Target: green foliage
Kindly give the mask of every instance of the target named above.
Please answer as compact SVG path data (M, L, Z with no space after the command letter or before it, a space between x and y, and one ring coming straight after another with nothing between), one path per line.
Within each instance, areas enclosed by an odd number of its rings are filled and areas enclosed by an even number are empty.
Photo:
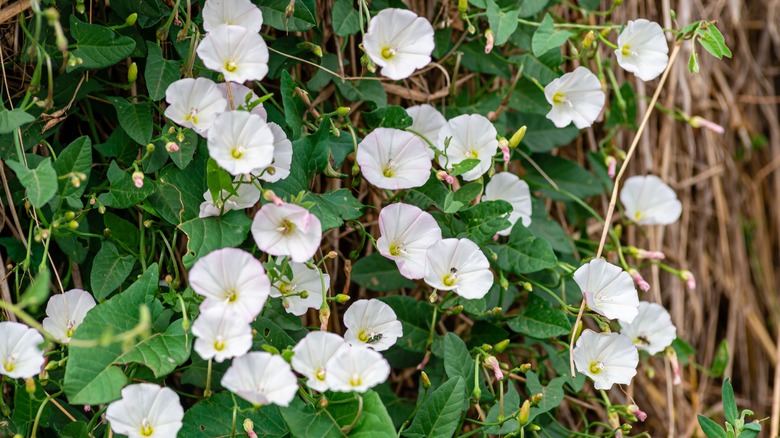
M18 128L35 120L35 117L21 109L15 108L17 109L9 110L3 107L0 111L0 134L6 134L11 133Z
M722 394L723 410L725 418L725 430L722 425L707 417L699 414L697 417L700 426L708 438L723 438L727 437L746 438L754 438L758 436L762 430L762 427L758 420L751 422L746 422L746 416L755 414L750 410L746 409L739 413L734 396L734 391L730 379L725 379L722 388Z
M458 421L463 409L463 399L469 396L465 393L466 385L463 378L456 377L448 380L442 385L434 390L422 403L410 427L402 435L406 437L420 437L451 436L457 429Z
M7 161L6 163L16 174L20 182L26 190L26 197L32 205L37 208L41 208L55 196L58 187L57 174L55 169L52 165L51 158L47 158L38 162L36 168L30 169L23 163L15 161Z
M114 65L132 53L137 43L132 38L125 36L119 36L109 28L100 25L84 23L74 15L70 15L70 29L77 42L71 56L82 61L72 67L68 67L68 71L78 70L100 69Z

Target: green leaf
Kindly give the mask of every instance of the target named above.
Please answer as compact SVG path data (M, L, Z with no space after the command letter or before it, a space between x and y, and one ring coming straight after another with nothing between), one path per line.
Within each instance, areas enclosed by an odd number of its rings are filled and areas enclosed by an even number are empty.
M119 168L115 161L111 161L107 175L110 183L109 192L99 195L98 200L105 206L117 208L128 208L138 204L149 196L155 189L155 185L146 181L141 188L137 188L134 184L130 173L124 171Z
M467 204L471 202L478 196L482 193L483 185L481 181L477 181L465 185L460 187L454 194L454 200L462 203Z
M471 71L477 73L482 73L494 75L508 79L512 77L512 71L507 60L499 54L497 50L491 51L490 54L485 54L485 44L483 38L460 45L459 50L463 52L461 59L462 66Z
M533 235L534 234L519 222L512 229L508 243L501 245L490 245L489 248L498 256L494 263L505 271L520 275L534 272L555 267L557 263L557 259L548 242Z
M342 81L337 78L333 80L339 91L344 97L352 102L364 101L374 103L375 107L384 107L387 103L387 94L380 81L371 79L366 79L355 81Z
M335 228L340 227L346 221L360 218L363 214L362 210L365 206L358 201L348 189L344 188L327 192L320 194L309 192L304 196L303 200L315 203L309 210L320 219L323 232Z
M510 227L509 216L513 209L511 205L507 202L502 200L484 201L459 213L461 219L465 225L465 229L458 234L458 237L465 237L478 244L480 244L491 239L498 232Z
M20 127L35 120L35 117L21 109L7 110L4 106L0 112L0 134L8 134Z
M728 364L729 358L729 351L727 341L724 339L719 345L717 350L709 373L711 377L722 377Z
M179 228L190 238L187 244L187 254L181 257L185 267L189 268L201 257L215 250L226 247L236 247L243 243L249 232L252 222L242 211L232 211L220 217L197 218L181 224Z
M726 378L723 383L722 390L722 399L724 415L726 419L729 423L735 424L739 417L738 409L736 405L733 388L730 379Z
M474 362L464 341L457 335L449 331L445 336L443 341L444 349L444 367L448 378L452 379L459 376L464 379L465 385L465 395L470 396L474 390L475 368ZM470 404L467 396L465 400L466 405Z
M723 35L717 28L714 23L709 23L705 26L700 26L696 31L697 39L704 49L717 58L720 59L724 56L731 58L732 53L725 43Z
M567 379L566 377L558 377L549 382L548 386L545 387L541 385L535 372L530 372L526 374L526 388L529 395L542 394L543 396L541 402L536 406L531 408L529 421L531 421L539 415L556 408L564 399L563 385Z
M32 206L36 208L41 208L55 196L58 186L57 173L52 165L51 158L47 157L39 162L35 169L28 169L25 164L15 161L7 161L5 162L16 174L21 184L26 190L26 196Z
M457 377L447 381L430 394L421 405L410 427L402 435L406 437L450 437L456 432L463 407L463 399L468 396L465 392L466 387L463 378Z
M53 165L59 177L59 187L61 196L66 197L73 195L79 196L85 192L91 171L92 161L92 144L88 136L82 136L75 140L60 153ZM72 180L75 176L74 173L80 173L85 175L86 179L79 182L78 188L72 184Z
M177 367L189 359L192 339L184 330L182 326L183 320L179 319L172 322L163 333L156 333L141 342L137 343L134 348L130 350L115 361L119 364L140 363L151 369L156 377L160 378L169 374Z
M455 200L455 196L454 192L449 192L449 190L444 200L443 208L442 209L443 213L450 214L458 212L465 204L465 203Z
M451 166L452 169L450 173L451 176L459 176L473 169L479 165L481 161L478 159L473 158L469 158Z
M184 130L184 140L180 142L177 142L179 146L179 150L175 152L169 152L168 154L171 158L171 159L177 167L183 170L187 167L192 160L197 149L200 137L196 132L190 129Z
M726 438L726 433L722 426L710 419L704 416L699 414L697 416L699 424L705 434L709 438Z
M105 298L122 284L129 275L136 263L136 258L132 255L126 254L119 251L113 243L107 241L103 241L100 249L95 257L90 275L90 283L93 293L98 300Z
M518 411L520 407L520 397L512 380L506 381L507 390L504 395L503 402L503 414L505 418L510 415ZM501 425L486 427L484 431L486 434L499 435L505 435L517 431L519 427L519 421L515 418L510 418ZM501 410L501 403L495 403L489 410L486 421L488 423L495 423L499 421L499 417Z
M366 257L362 257L352 265L352 281L361 286L374 291L383 292L397 290L403 288L414 288L414 282L402 276L399 271L395 262L384 257L377 252Z
M403 337L398 339L396 346L408 351L425 353L427 340L429 335L431 321L433 317L433 307L428 303L419 301L411 297L397 295L383 297L379 299L389 305L394 311L398 319L402 323Z
M507 11L502 11L494 0L487 0L487 15L490 28L495 33L495 45L499 46L505 43L518 27L518 21L519 9L514 9Z
M514 331L538 339L545 339L559 336L571 333L571 323L562 311L558 309L553 309L549 303L543 299L533 294L531 294L523 313L509 321L508 325Z
M152 137L153 126L153 122L151 106L148 102L130 103L125 98L117 97L108 97L108 99L114 106L116 110L119 122L124 130L134 141L140 145L145 146L149 143Z
M194 165L186 170L182 170L174 166L167 166L160 174L158 179L154 183L155 190L149 198L150 203L165 220L175 225L191 220L198 217L200 203L203 202L203 190L202 183L204 178L203 167Z
M302 127L305 111L305 104L295 90L298 87L291 75L287 71L283 71L281 78L281 95L285 111L284 112L285 119L287 126L291 129L292 133L291 140L298 139L301 135Z
M32 311L36 311L40 305L46 302L50 294L50 287L49 283L51 276L48 266L44 265L35 278L22 295L19 303L24 307L30 307Z
M339 437L348 436L352 438L392 438L396 437L395 429L386 409L377 393L370 390L363 394L351 393L328 393L328 407L321 409L309 404L305 404L297 397L289 407L281 408L281 413L287 424L293 438L326 437ZM358 418L357 414L359 409L359 397L363 397L362 410ZM354 427L346 429L354 423Z
M554 25L554 21L550 15L546 14L540 25L535 32L532 38L532 50L534 55L538 57L551 50L561 46L574 34L568 31L555 30Z
M169 85L179 79L181 75L180 70L182 63L181 61L164 60L161 47L150 41L146 41L147 53L148 51L146 67L144 71L144 76L145 82L149 96L152 100L157 101L165 97L165 92Z
M35 389L34 394L30 394L21 387L17 388L14 394L13 399L14 403L11 418L14 424L21 429L17 432L24 433L36 421L36 417L43 402L47 395L44 391L39 382L34 381ZM48 427L51 414L51 403L44 406L38 419L40 427Z
M273 405L268 405L256 410L252 408L251 404L238 397L234 397L228 392L220 392L194 405L185 412L182 429L178 432L180 436L205 438L224 436L230 436L233 429L233 422L234 398L238 409L242 411L239 415L240 420L236 424L237 431L243 431L242 425L243 419L251 419L254 424L254 432L261 436L272 436L281 437L286 435L289 431L277 406ZM239 433L235 436L247 436L243 433Z
M595 176L573 161L547 154L535 154L531 157L539 168L543 169L546 175L555 182L559 188L566 191L580 199L583 199L603 193L605 189L598 181ZM543 192L554 200L571 201L569 197L556 190L550 184L535 167L529 164L526 168L527 172L525 179L529 184L541 187Z
M373 129L379 127L402 129L412 126L413 120L408 114L405 109L399 106L391 105L389 106L383 107L367 113L362 114L363 119L369 127Z
M698 56L694 48L693 50L692 48L691 54L689 58L688 65L689 72L692 74L698 74L700 70L699 71Z
M451 191L447 189L442 181L438 180L435 176L431 176L423 186L416 188L410 189L409 194L405 200L405 202L415 205L424 210L433 205L440 210L445 211L444 204ZM452 200L456 200L456 196L453 196Z
M295 0L293 4L294 8L293 15L288 19L286 16L286 9L291 2L288 0L264 0L258 4L263 14L264 24L279 30L288 32L303 31L309 30L316 25L315 15L303 0Z
M332 18L333 30L338 36L345 37L357 33L360 29L360 16L358 12L353 6L353 2L348 0L337 0L333 3Z
M544 116L536 114L522 114L522 119L528 130L522 141L532 152L548 152L557 147L570 144L579 134L579 130L573 125L569 125L564 128L558 128L548 119Z
M124 36L119 37L111 30L103 26L85 23L76 18L76 14L70 14L70 30L77 42L76 47L71 54L72 59L80 59L81 63L67 69L69 71L80 70L101 69L115 64L130 55L135 48L136 44L132 38Z

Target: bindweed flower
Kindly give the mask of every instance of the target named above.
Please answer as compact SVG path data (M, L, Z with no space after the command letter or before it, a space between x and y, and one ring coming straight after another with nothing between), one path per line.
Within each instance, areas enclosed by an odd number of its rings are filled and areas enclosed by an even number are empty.
M209 130L207 143L209 154L221 167L233 175L245 174L259 168L264 168L272 163L274 150L274 138L273 133L267 123L258 116L244 111L229 111L220 115Z
M250 88L238 83L229 83L230 89L230 94L232 94L233 102L234 107L229 109L237 109L246 105L251 106L256 101L260 99ZM259 116L265 121L267 121L267 112L262 103L258 103L252 107L250 113ZM229 104L230 100L228 90L228 83L218 83L217 87Z
M651 286L642 276L636 269L630 269L628 272L632 279L636 284L642 292L647 292Z
M368 30L364 36L363 45L367 54L374 63L382 68L381 73L385 76L394 80L399 80L409 77L415 70L426 66L431 60L431 54L435 48L433 27L426 19L418 16L412 11L401 9L389 8L381 11L369 21Z
M268 63L269 55L266 43L258 33L250 31L241 26L223 24L217 26L209 32L197 47L197 53L206 67L223 75L226 81L241 83L252 80L261 81L268 72Z
M392 128L377 128L365 137L358 146L356 160L366 180L378 188L396 190L423 186L430 176L431 162L424 141L412 133Z
M14 322L0 322L0 359L2 363L1 374L12 379L33 377L41 372L41 368L45 362L42 350L40 346L44 341L43 337L38 331L23 324Z
M662 351L672 343L676 337L676 328L672 323L669 313L659 304L642 301L638 307L638 314L631 323L621 322L621 328L620 333L626 335L635 345L637 349L647 351L651 356Z
M392 308L380 300L372 299L368 300L358 300L351 305L343 315L344 326L348 328L344 335L344 339L352 345L363 345L378 351L384 351L394 345L397 339L403 336L402 325Z
M638 295L631 276L621 268L602 259L593 259L576 270L573 277L580 288L588 306L593 311L610 319L619 319L631 323L638 313Z
M75 331L82 322L88 311L96 306L96 302L90 293L80 289L73 289L60 294L56 294L50 297L46 309L46 318L42 321L42 325L45 331L49 333L62 343L69 343Z
M180 403L179 397L172 389L149 383L140 383L126 386L121 392L122 398L109 404L106 413L106 418L109 422L111 429L116 433L126 435L130 438L175 438L182 426L184 411Z
M492 164L493 157L496 153L498 148L497 132L494 126L486 117L476 114L470 115L461 115L450 120L440 129L437 147L445 154L439 157L439 164L443 167L455 165L467 159L479 159L479 165L461 175L466 182L475 180L487 172ZM445 145L448 138L450 139L445 152Z
M618 37L615 53L618 63L622 68L644 81L649 81L658 77L666 68L668 61L668 46L662 27L657 23L642 18L634 21L630 20Z
M600 114L605 102L605 94L597 77L591 71L584 67L579 67L572 72L567 73L549 83L545 88L545 97L552 107L546 116L559 128L563 128L573 122L577 128L581 129L589 127L593 124Z
M353 345L339 349L327 363L326 384L331 391L342 392L364 392L373 387L386 381L390 373L390 366L386 359L378 352L366 347L358 345Z
M189 282L194 292L206 298L200 305L202 311L210 309L228 309L235 313L236 317L250 323L261 311L270 292L270 282L265 273L262 263L247 252L236 248L223 248L211 252L197 261L191 269L189 275Z
M241 316L228 309L213 308L201 312L192 324L192 333L196 338L193 349L205 360L213 359L217 362L222 362L226 359L243 356L249 351L252 345L252 328L248 322L243 321Z
M424 280L430 286L436 289L446 291L451 290L466 299L479 299L486 295L493 283L493 275L489 268L488 260L475 243L467 239L456 239L452 238L442 240L431 246L426 253L426 269Z
M406 108L407 114L412 118L413 122L409 129L418 133L427 139L431 144L435 145L438 140L438 135L440 130L447 122L443 115L437 109L430 105L426 104ZM426 148L430 159L434 158L434 151L429 147Z
M295 371L307 378L307 385L312 389L321 392L326 392L329 388L326 383L327 371L326 365L331 358L342 348L349 348L349 346L342 337L332 333L321 331L312 331L299 341L293 349L294 354L292 360L292 366Z
M681 369L679 365L679 361L676 352L673 348L670 347L665 349L665 357L668 359L673 371L673 385L677 385L681 384Z
M274 147L273 158L271 164L265 168L253 170L252 174L256 175L260 178L268 182L274 182L282 180L289 176L292 161L293 151L293 147L291 142L287 137L285 133L280 126L270 121L267 126L270 128L274 138Z
M135 187L139 189L143 187L144 185L144 176L143 172L137 171L136 171L132 173L131 177L133 181Z
M262 27L263 21L263 15L260 9L249 0L207 0L203 7L203 25L206 32L210 32L220 25L235 25L243 27L249 32L258 33Z
M231 194L225 190L221 190L221 197L218 201L213 199L210 191L206 191L203 196L205 200L200 206L199 217L201 218L214 216L218 216L225 212L236 210L241 210L252 207L259 202L261 194L259 189L242 175L235 178L234 181L244 181L236 189L237 196ZM222 208L216 206L221 203Z
M330 276L324 272L321 280L319 270L307 267L304 263L289 262L289 266L292 272L292 278L289 278L285 275L280 276L271 289L271 296L282 299L283 306L287 312L299 316L304 314L310 308L318 309L321 305L323 301L323 296L327 291L330 285ZM323 281L325 288L323 291Z
M490 355L485 358L485 365L491 368L496 379L497 380L503 380L504 376L503 372L500 367L500 364L495 356Z
M643 422L647 419L647 415L645 412L641 411L637 405L632 404L628 406L627 407L627 413L628 413L635 416L639 421Z
M629 338L624 335L616 333L596 333L589 329L585 329L577 341L572 354L577 370L592 379L596 389L609 390L615 384L629 384L635 375L639 359L637 350Z
M383 208L380 212L378 222L381 235L376 243L379 251L384 257L395 261L401 274L405 277L411 279L419 279L425 276L426 252L430 246L441 240L441 230L434 218L428 213L415 206L402 203L394 203Z
M176 81L169 85L166 91L166 101L169 105L166 109L164 115L172 121L185 128L191 128L202 135L213 125L217 117L227 109L227 101L222 95L214 82L206 78L184 78Z
M257 407L272 404L280 406L288 406L295 396L298 390L297 379L290 366L281 356L263 352L251 352L244 356L234 359L221 381L222 386L251 403Z
M322 234L321 224L318 218L303 207L293 204L284 204L280 206L270 203L264 205L255 215L251 229L252 235L259 249L271 255L278 256L289 256L292 261L302 263L308 261L315 253L319 247Z
M620 199L625 209L626 216L634 222L640 225L668 225L677 221L682 211L682 206L673 189L656 176L649 175L647 176L634 176L627 179L620 193Z
M680 272L680 278L687 283L686 284L686 285L690 291L692 291L696 290L696 279L692 272L687 270L684 270Z
M532 205L530 192L528 184L517 176L509 172L501 172L494 175L486 185L482 201L503 200L511 204L513 209L509 216L510 227L498 232L500 236L508 236L511 232L512 228L519 219L525 227L531 224Z

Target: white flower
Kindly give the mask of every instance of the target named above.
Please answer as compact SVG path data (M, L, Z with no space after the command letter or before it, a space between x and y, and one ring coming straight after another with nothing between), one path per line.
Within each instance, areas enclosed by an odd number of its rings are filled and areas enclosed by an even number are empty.
M637 349L647 351L651 356L670 346L676 337L676 328L673 324L670 316L664 307L659 304L642 301L639 303L638 314L631 323L621 321L621 329L620 333L626 335L635 345Z
M647 81L655 79L665 70L668 62L668 46L662 27L657 23L642 18L635 21L629 21L618 37L617 42L618 47L615 51L618 63L625 70L634 73L640 80Z
M109 404L106 413L106 417L110 424L111 429L116 433L126 435L130 438L175 438L182 426L184 411L180 403L179 397L172 389L149 383L140 383L127 386L121 390L122 398Z
M251 325L229 309L222 309L215 308L202 311L192 324L192 333L196 338L193 349L205 360L213 359L218 362L222 362L226 359L243 356L252 348L252 329Z
M290 366L281 356L263 352L252 352L244 356L234 359L221 381L222 386L256 406L272 404L280 406L288 406L295 396L298 389L297 379Z
M252 80L262 81L268 71L268 63L269 55L266 43L258 33L250 31L241 26L222 24L211 30L200 43L197 48L197 53L206 67L222 74L226 81L241 83Z
M303 207L293 204L285 204L278 206L272 203L267 203L255 215L251 229L253 237L258 247L263 251L271 255L280 256L289 256L292 261L302 263L311 259L319 247L322 234L321 224L318 218Z
M677 221L682 211L682 206L673 189L667 185L659 178L653 175L646 176L634 176L627 179L620 193L620 199L626 211L626 216L636 223L642 225L668 225Z
M365 300L354 301L343 315L344 326L348 328L344 335L344 339L352 345L363 345L378 351L384 351L394 345L397 339L403 336L402 325L392 308L380 300L375 299Z
M234 181L243 181L236 189L237 196L230 194L227 190L222 190L220 199L216 200L213 199L210 191L206 191L203 196L205 200L200 206L199 218L214 216L219 216L223 211L226 212L234 210L240 210L252 207L260 200L261 194L260 190L250 181L245 176L241 175L234 179ZM222 209L216 206L221 203Z
M609 390L615 384L629 384L636 373L636 368L638 364L638 352L631 340L624 335L616 333L598 333L586 328L578 339L572 354L577 370L594 380L595 389Z
M546 116L559 128L567 127L572 121L578 129L586 128L592 125L600 114L605 102L605 94L597 77L591 71L584 67L579 67L573 72L567 73L549 83L544 90L547 101L551 104L552 108Z
M274 137L274 149L272 161L270 165L261 169L255 169L251 173L268 182L275 182L286 178L290 174L293 152L292 144L280 126L273 122L269 122L268 126L271 130Z
M532 204L530 192L528 184L517 176L509 172L501 172L494 175L486 185L482 201L495 200L503 200L510 203L513 209L508 218L511 226L497 233L502 236L508 236L516 222L521 218L523 226L529 226L531 222Z
M307 385L312 389L321 392L323 392L329 389L326 383L327 370L326 366L328 362L341 348L350 348L343 338L335 334L321 331L312 331L305 336L293 349L294 354L292 360L292 366L295 371L307 378Z
M169 85L166 91L166 101L169 105L166 109L164 115L182 127L193 129L197 132L203 134L212 126L218 116L227 109L227 101L222 95L214 82L206 78L184 78L176 81Z
M447 122L445 118L437 109L430 105L426 104L413 106L406 109L407 114L412 118L413 122L409 129L414 131L425 137L431 144L436 145L438 138L439 131ZM434 151L429 147L426 148L430 159L434 158Z
M189 284L196 293L206 298L200 305L201 311L213 308L231 310L241 319L246 322L251 322L261 311L270 292L270 282L260 261L247 252L236 248L224 248L214 251L199 259L191 269L189 275Z
M411 279L419 279L425 276L426 252L430 246L441 240L441 230L434 218L428 213L415 206L402 203L395 203L382 208L379 215L378 223L381 235L377 241L377 247L380 253L385 257L395 261L401 274L405 277Z
M250 0L207 0L202 10L203 18L203 25L206 32L210 32L219 26L223 24L240 26L246 28L248 32L258 33L262 27L263 21L263 15L259 8L253 4Z
M82 322L88 311L96 306L96 302L90 293L80 289L73 289L60 294L51 295L46 308L46 313L47 317L43 320L42 325L45 331L49 333L62 343L69 343L72 336L75 331Z
M282 299L283 306L287 312L299 316L304 314L310 308L320 309L323 301L323 296L327 291L330 285L330 276L324 272L322 280L317 269L310 268L302 263L290 262L289 266L292 272L292 279L286 276L280 276L271 289L271 296ZM323 282L326 289L323 290Z
M576 270L573 277L580 288L588 306L593 311L610 319L619 319L629 322L633 321L638 312L638 295L630 274L619 267L607 262L603 259L593 259Z
M45 341L38 331L23 324L14 322L0 322L0 359L2 363L0 373L13 379L22 378L29 378L39 374L44 363L43 351L40 346Z
M430 176L431 162L424 141L417 136L409 132L390 128L377 128L365 137L358 146L356 160L366 180L378 188L396 190L423 186Z
M232 94L234 109L237 109L241 107L247 108L247 105L251 106L253 102L255 102L260 99L250 88L238 83L230 83L230 94ZM258 103L251 109L250 113L260 116L265 121L267 121L267 112L262 103ZM229 105L230 101L227 89L228 83L218 83L217 87Z
M326 384L330 390L340 392L363 392L387 380L390 373L390 365L381 354L369 348L359 345L353 345L339 349L327 363Z
M450 167L467 159L477 159L481 162L472 169L462 174L463 179L467 181L475 180L487 172L492 165L494 156L498 148L497 131L491 122L484 116L474 114L470 115L461 115L450 120L440 129L437 143L437 147L446 154L439 157L439 164L443 167ZM447 138L451 138L449 144L445 150L445 143Z
M382 68L381 73L391 79L398 80L409 77L415 70L426 66L431 60L431 54L434 49L434 32L430 22L406 9L383 9L369 21L368 31L364 34L363 45L366 52L373 62Z
M431 246L427 251L427 259L426 270L424 279L427 284L436 289L446 291L452 290L459 295L467 299L478 299L486 295L493 283L493 275L489 268L488 260L475 243L467 239L456 239L452 238L442 240Z
M244 111L228 111L220 115L209 130L207 143L209 154L221 167L233 175L244 174L271 164L274 152L274 138L272 130L262 118Z

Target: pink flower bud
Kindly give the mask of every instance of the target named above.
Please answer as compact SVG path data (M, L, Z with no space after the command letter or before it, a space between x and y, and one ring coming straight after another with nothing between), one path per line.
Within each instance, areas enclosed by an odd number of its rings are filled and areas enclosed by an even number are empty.
M452 185L455 181L454 177L450 176L446 171L442 170L441 170L436 173L436 178L449 184Z
M83 408L85 412L90 412L91 410L91 406L89 405L83 405L85 406Z
M509 141L505 138L502 137L499 141L498 143L499 147L503 154L503 159L506 164L510 161L510 155L511 155L509 147Z
M607 166L608 175L610 179L614 179L616 175L616 170L617 160L612 156L608 156L605 161Z
M638 271L634 269L629 269L629 273L641 291L645 292L650 289L650 284L646 282Z
M491 367L493 371L494 375L497 380L502 380L504 377L502 370L500 369L500 365L496 357L490 355L485 360L485 364Z
M277 196L274 192L270 190L265 190L267 191L263 192L263 196L265 200L270 201L277 206L281 206L284 204L283 203L282 199Z
M689 121L690 125L696 128L700 128L702 127L710 130L716 133L721 135L725 133L725 128L722 126L699 116L693 116Z
M687 270L683 270L680 274L680 278L684 281L685 281L687 286L689 290L693 291L696 290L696 281L695 277L692 272L691 272Z
M637 405L632 404L628 406L627 411L631 414L637 417L638 420L643 422L647 419L647 415L645 412L641 411Z
M655 261L660 261L665 259L665 254L660 251L649 251L641 249L638 249L636 255L637 258L641 259L645 259Z
M139 171L135 171L137 172L133 172L132 177L135 187L139 189L143 187L144 183L144 174Z
M673 384L678 386L681 382L681 377L679 364L676 352L672 347L667 347L665 351L665 356L669 361L672 368L674 377L673 378Z
M173 142L167 142L165 146L166 151L170 152L168 153L178 152L180 149L179 145L177 143Z
M485 32L486 42L485 53L488 54L491 52L494 46L495 41L494 34L491 29L487 29Z

